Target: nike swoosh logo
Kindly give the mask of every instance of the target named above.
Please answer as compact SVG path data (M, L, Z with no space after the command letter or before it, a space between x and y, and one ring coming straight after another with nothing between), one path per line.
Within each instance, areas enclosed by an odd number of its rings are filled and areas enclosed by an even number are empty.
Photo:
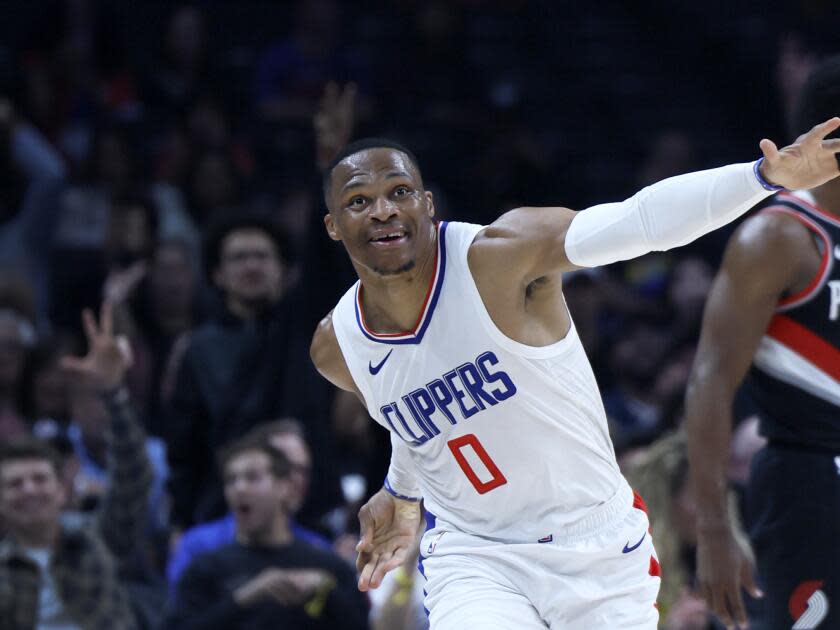
M623 548L622 553L629 553L633 551L639 547L645 539L646 532L639 541L634 545L630 547L629 542Z
M377 375L381 369L390 356L393 351L392 348L379 363L375 366L369 361L369 370L371 375Z

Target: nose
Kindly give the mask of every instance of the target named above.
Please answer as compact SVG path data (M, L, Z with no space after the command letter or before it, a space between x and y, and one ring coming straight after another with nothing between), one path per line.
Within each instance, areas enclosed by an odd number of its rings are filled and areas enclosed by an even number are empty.
M387 199L388 198L378 197L372 205L370 213L371 218L380 222L385 222L397 214L397 206Z

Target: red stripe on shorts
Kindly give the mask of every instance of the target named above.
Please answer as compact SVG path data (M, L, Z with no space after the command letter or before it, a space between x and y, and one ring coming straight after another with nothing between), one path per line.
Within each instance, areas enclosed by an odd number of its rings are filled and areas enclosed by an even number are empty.
M661 576L661 567L659 563L655 557L651 556L650 560L649 571L650 576L659 577Z

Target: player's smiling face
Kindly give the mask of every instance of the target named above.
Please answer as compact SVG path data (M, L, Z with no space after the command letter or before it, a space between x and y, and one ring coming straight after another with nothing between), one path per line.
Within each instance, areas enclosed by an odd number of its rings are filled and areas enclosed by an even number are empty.
M417 168L403 152L388 148L372 148L350 155L333 169L327 201L331 212L324 219L330 238L342 241L354 262L381 275L394 275L411 270L425 248L434 247L434 207L431 193L424 190L421 176Z

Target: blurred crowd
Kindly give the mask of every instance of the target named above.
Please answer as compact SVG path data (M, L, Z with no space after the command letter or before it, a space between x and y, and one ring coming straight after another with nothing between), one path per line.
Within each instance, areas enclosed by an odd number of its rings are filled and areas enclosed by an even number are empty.
M388 136L413 148L443 218L486 223L519 204L579 207L619 198L668 175L754 157L760 137L789 140L786 119L794 96L815 59L829 51L839 18L831 2L763 3L760 13L744 2L608 2L586 9L573 3L518 0L152 2L57 0L4 3L0 28L0 596L2 628L306 628L408 630L424 628L422 579L409 564L369 596L357 592L354 573L357 508L383 483L390 443L354 396L336 391L316 374L307 355L312 330L355 277L345 255L323 232L320 171L349 139L366 135ZM692 590L694 524L680 424L684 394L708 290L729 229L680 250L567 277L566 297L601 386L617 452L628 476L650 505L665 577L660 605L664 627L709 628L705 606ZM743 485L751 454L761 446L747 392L741 397L732 469L733 486Z

